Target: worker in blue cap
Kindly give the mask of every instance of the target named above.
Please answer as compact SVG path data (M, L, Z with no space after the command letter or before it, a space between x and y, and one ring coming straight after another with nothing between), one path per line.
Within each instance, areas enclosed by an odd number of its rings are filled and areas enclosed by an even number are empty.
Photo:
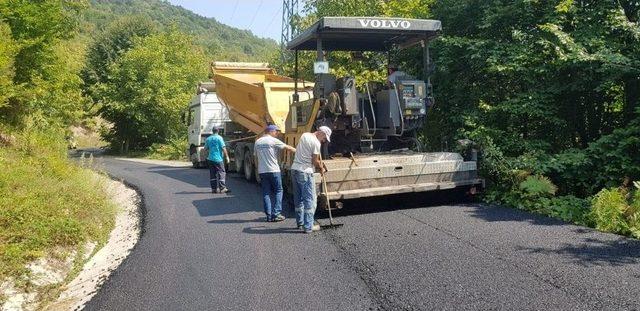
M277 137L279 129L274 125L268 125L265 129L264 134L261 138L257 139L254 145L254 154L258 163L258 171L262 190L264 211L268 222L278 222L286 219L282 214L282 206L283 190L280 166L278 162L279 154L283 149L294 153L296 149L282 142Z

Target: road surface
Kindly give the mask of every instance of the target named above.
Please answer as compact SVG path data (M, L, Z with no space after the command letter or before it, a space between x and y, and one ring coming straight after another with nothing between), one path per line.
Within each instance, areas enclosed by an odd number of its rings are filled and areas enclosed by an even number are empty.
M97 163L111 174L136 186L142 192L146 208L143 234L137 246L87 306L86 310L448 310L482 309L552 310L639 309L640 302L640 242L511 209L491 207L475 204L455 204L438 202L438 196L389 197L384 199L355 201L347 204L337 219L345 227L307 235L295 229L295 220L290 218L281 223L264 223L258 186L231 175L227 180L233 192L227 195L209 193L208 171L104 158Z

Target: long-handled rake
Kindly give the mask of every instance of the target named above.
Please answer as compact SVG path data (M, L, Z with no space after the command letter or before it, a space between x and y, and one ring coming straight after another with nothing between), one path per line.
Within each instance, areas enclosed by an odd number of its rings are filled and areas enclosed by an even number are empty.
M328 211L330 224L328 225L323 225L322 224L321 229L329 229L338 228L343 226L343 224L334 223L332 215L332 210L328 194L328 189L326 181L326 178L324 174L321 174L322 188L323 194L325 198L327 206L326 207ZM325 169L325 174L327 170L325 165L322 159L322 157L320 154L320 158L322 165Z

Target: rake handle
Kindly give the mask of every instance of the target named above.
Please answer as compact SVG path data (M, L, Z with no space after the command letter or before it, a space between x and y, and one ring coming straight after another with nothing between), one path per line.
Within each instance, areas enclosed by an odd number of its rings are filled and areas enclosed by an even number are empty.
M326 205L329 215L329 219L331 227L332 226L334 225L333 222L331 207L330 202L328 195L328 188L326 182L326 178L323 172L322 174L321 172L321 179L322 183L323 193L325 197L327 206ZM327 170L321 155L320 153L319 157L323 167L324 167L326 173Z

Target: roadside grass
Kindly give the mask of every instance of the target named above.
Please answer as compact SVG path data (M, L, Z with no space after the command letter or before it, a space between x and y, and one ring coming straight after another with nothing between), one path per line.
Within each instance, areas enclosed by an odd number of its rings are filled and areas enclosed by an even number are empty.
M30 285L27 264L41 257L65 257L70 252L61 250L75 250L81 253L84 243L92 241L103 245L114 225L116 207L108 200L101 182L93 173L72 163L67 157L67 149L63 131L48 130L45 132L28 129L20 132L14 132L15 142L8 146L0 146L0 281L12 280L18 288L28 289ZM74 261L74 266L81 264Z
M186 138L173 138L162 144L155 144L150 147L148 152L144 156L151 159L164 160L187 160L186 153L188 147L188 143Z

